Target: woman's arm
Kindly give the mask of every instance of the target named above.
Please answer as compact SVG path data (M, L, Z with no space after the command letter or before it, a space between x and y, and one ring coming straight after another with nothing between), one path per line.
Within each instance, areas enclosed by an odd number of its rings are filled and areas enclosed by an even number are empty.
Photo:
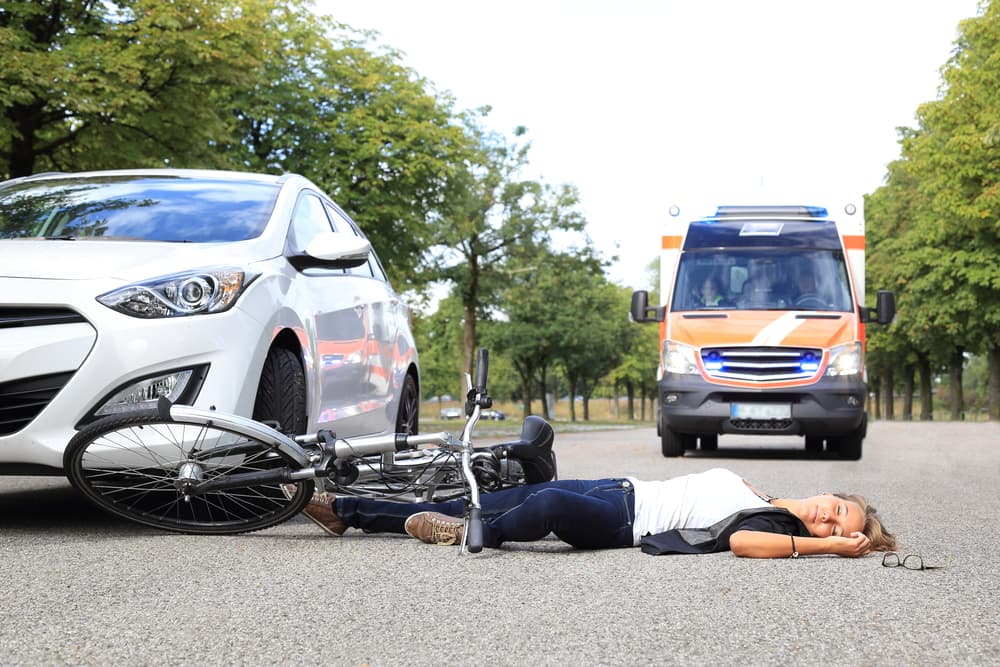
M747 530L738 530L729 539L730 548L735 556L755 558L786 558L792 555L792 542L791 535ZM845 557L860 557L870 552L870 541L862 532L856 532L847 537L796 537L794 541L797 552L801 555L833 554Z

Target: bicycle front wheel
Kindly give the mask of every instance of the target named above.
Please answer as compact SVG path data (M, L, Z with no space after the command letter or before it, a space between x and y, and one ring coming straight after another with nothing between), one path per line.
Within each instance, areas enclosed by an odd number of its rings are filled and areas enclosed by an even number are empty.
M312 479L283 483L267 473L299 469L287 456L254 438L230 429L217 426L164 420L156 414L145 413L107 418L83 428L69 443L64 458L64 468L73 486L104 510L142 524L176 532L199 534L233 534L255 531L276 525L299 513L312 496L315 485ZM201 491L198 487L212 481L223 482L218 488ZM233 485L224 482L241 479L247 480Z

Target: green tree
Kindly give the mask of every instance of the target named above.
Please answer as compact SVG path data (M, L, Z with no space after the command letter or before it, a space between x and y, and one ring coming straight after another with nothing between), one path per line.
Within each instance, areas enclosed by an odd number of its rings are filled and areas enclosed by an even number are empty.
M234 88L254 82L260 63L257 57L258 45L270 40L263 28L270 3L265 0L147 0L92 2L77 0L35 0L6 2L0 12L0 43L4 56L0 61L0 177L16 177L49 170L74 170L137 166L218 166L224 163L214 144L229 139L230 111L224 100Z
M416 315L412 318L414 333L421 365L421 391L424 396L437 396L450 395L458 399L465 393L455 380L459 373L461 358L459 354L461 342L461 302L453 296L449 296L438 303L434 312L428 315Z
M585 302L587 298L576 294L595 293L591 288L590 277L601 272L601 264L587 241L585 247L555 252L548 243L523 243L511 248L505 262L507 279L498 302L503 309L495 324L489 328L490 345L509 358L521 382L521 397L525 416L533 413L532 402L535 395L543 399L542 415L548 418L548 406L545 400L551 373L563 359L563 347L575 344L579 346L586 336L578 330L600 326L594 323L594 313L589 310L575 311L573 305Z
M621 364L641 333L629 321L628 315L630 292L612 284L601 274L592 272L585 266L571 274L573 278L560 303L556 321L563 336L556 357L569 385L571 421L576 421L575 398L578 394L583 396L583 420L589 420L589 401L598 383Z
M424 271L425 252L440 221L445 187L474 144L461 125L449 97L437 93L429 81L401 64L398 52L373 46L368 36L304 10L300 3L286 2L276 7L269 16L267 32L282 39L266 42L257 84L243 88L232 101L237 141L224 147L229 159L244 168L261 171L302 173L323 188L361 225L379 252L393 281L402 288L422 287L435 276Z
M471 372L477 340L477 323L499 308L499 291L509 285L511 271L550 269L542 265L512 264L511 259L520 247L531 248L546 245L556 232L581 232L585 227L585 220L576 209L578 198L576 190L569 185L553 186L523 177L522 170L527 163L528 144L519 144L482 128L479 117L467 115L465 119L466 132L476 150L468 153L462 167L449 180L447 201L433 238L432 253L436 267L434 275L455 289L463 303L463 326L462 371ZM516 128L515 138L524 137L525 128Z
M919 210L910 253L915 271L911 274L915 284L925 290L924 311L934 311L934 317L921 318L925 328L934 330L940 338L959 341L950 347L986 353L990 368L990 413L992 419L1000 419L1000 90L995 82L1000 78L1000 3L986 3L980 16L961 22L955 53L943 69L944 93L939 99L921 105L917 113L919 129L903 139L903 157L909 159L927 205ZM933 354L948 344L928 346L920 339L917 344ZM948 358L954 362L962 356L957 349L949 350Z

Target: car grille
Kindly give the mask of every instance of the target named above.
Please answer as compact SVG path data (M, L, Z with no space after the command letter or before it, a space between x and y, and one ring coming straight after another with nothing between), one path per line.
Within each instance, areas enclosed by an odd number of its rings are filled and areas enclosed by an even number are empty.
M758 382L773 382L814 378L819 371L822 359L822 349L802 348L754 347L752 348L702 348L701 355L703 364L708 375L712 378Z
M0 436L13 433L27 426L49 403L72 376L74 372L66 372L20 379L0 384Z
M8 307L0 307L0 329L85 322L85 318L73 310L61 308Z
M731 419L730 422L735 428L746 430L761 431L784 431L791 427L794 422L790 419L773 419L769 420L763 419Z

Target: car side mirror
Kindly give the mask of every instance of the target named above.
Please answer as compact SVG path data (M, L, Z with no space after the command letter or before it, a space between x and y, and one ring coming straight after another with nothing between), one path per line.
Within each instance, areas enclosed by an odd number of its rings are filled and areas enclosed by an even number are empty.
M298 269L313 267L320 267L340 269L354 268L362 265L367 261L371 250L371 244L367 239L353 234L329 231L317 234L307 245L304 253L289 257L289 261Z
M648 304L648 294L645 290L634 291L632 296L630 313L632 321L639 323L650 322L662 322L665 315L665 307L650 307Z

